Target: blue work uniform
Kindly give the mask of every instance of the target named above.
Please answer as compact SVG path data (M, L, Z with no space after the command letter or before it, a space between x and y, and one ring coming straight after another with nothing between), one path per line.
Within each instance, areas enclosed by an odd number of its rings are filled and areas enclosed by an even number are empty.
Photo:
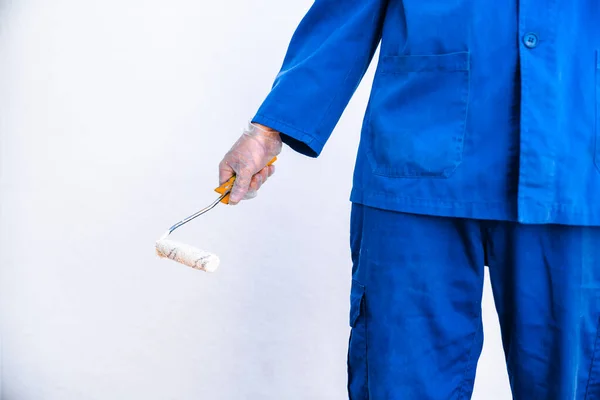
M380 55L362 129L351 199L373 228L358 235L356 222L352 226L352 236L362 237L354 262L351 323L366 319L367 352L357 357L355 327L349 353L349 392L351 399L435 399L462 398L471 394L468 380L478 355L481 266L488 261L494 278L504 319L502 327L515 399L600 398L595 341L600 313L600 282L595 279L600 261L600 0L519 0L507 3L475 0L316 0L293 36L280 73L253 121L281 131L283 140L294 149L311 157L318 157L381 43ZM558 292L554 285L562 282L571 290ZM553 371L537 368L542 359ZM408 332L405 324L418 320Z

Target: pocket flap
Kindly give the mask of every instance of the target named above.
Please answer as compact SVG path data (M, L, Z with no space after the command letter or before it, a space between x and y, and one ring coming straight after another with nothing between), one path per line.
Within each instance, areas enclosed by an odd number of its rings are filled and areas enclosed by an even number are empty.
M437 55L416 55L394 56L383 56L380 63L380 69L382 73L398 73L413 72L436 71L470 71L470 52L457 52Z
M364 297L365 287L361 284L354 280L352 282L350 304L350 327L354 328L357 320L360 315L362 306L362 301Z

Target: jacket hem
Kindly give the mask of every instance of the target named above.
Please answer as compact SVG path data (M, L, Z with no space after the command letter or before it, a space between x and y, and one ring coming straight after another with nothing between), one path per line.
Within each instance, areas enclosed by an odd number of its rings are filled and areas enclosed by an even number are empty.
M515 202L507 201L502 202L488 201L458 201L445 199L427 198L418 198L394 195L389 193L367 191L363 189L355 187L352 191L350 198L352 202L375 208L399 212L443 217L516 222L521 224L536 225L550 224L576 226L600 226L600 204L596 208L591 205L580 206L568 204L547 204L525 198L515 198Z

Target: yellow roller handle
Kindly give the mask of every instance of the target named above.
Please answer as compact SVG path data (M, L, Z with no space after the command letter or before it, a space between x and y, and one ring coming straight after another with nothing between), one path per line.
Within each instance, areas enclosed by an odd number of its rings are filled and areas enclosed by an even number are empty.
M236 177L234 175L226 182L222 184L222 185L215 189L215 191L221 195L228 194L220 201L225 204L229 204L229 200L230 196L228 192L230 192L233 186ZM266 166L270 166L270 165L274 164L278 157L274 157Z

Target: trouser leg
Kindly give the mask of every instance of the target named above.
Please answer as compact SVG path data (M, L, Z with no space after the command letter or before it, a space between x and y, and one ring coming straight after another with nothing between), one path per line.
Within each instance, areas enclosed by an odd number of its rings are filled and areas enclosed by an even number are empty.
M497 310L499 315L510 380L514 398L518 400L535 400L600 399L600 344L598 338L598 323L600 319L600 228L542 225L532 226L509 223L490 223L485 231L489 233L486 243L491 277Z
M481 301L484 272L483 247L479 222L462 219L430 217L392 212L353 205L351 237L353 263L350 322L352 328L348 356L348 389L351 400L363 400L407 399L414 400L441 399L469 399L472 392L476 365L482 346Z

